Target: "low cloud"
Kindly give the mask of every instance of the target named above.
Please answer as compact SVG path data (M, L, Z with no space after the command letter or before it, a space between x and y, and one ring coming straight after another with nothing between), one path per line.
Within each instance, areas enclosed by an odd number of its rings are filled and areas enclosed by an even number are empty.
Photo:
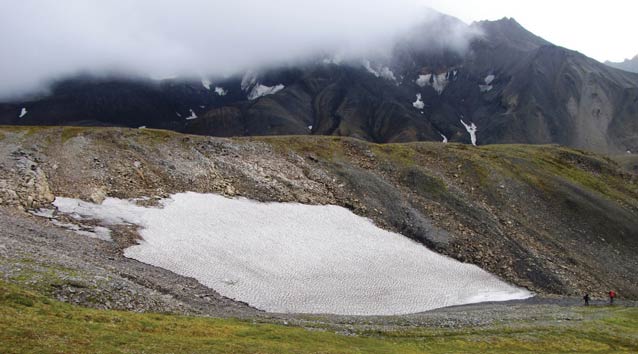
M311 2L290 0L239 0L235 1L209 0L145 0L129 1L67 0L63 1L21 0L0 5L0 88L0 98L10 98L43 89L50 80L81 72L97 74L119 73L149 77L229 75L245 70L305 59L323 53L338 53L347 58L385 50L400 35L421 24L431 21L439 16L426 7L422 0L328 0ZM462 28L451 33L435 35L453 48L463 48L468 37Z

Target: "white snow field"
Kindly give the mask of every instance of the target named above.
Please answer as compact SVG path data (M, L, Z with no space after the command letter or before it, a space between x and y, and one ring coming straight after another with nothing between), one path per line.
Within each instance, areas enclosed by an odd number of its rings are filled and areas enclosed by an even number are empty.
M227 297L246 302L257 308L271 312L324 313L348 315L386 315L414 313L447 306L487 301L502 301L532 297L531 292L509 285L476 266L462 263L436 253L401 235L380 229L369 220L338 206L314 206L290 203L261 203L241 198L231 199L217 195L190 193L176 194L162 201L162 208L139 207L131 201L108 198L100 205L67 198L57 198L54 203L60 212L101 219L106 224L130 223L139 225L142 242L125 250L125 256L193 278Z

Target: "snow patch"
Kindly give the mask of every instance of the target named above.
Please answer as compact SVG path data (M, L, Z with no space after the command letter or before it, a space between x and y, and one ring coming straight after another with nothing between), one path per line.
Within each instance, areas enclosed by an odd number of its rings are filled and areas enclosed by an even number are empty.
M420 110L422 110L425 106L424 102L422 100L422 96L419 92L417 95L416 93L416 101L412 103L414 107Z
M364 60L362 63L365 69L370 73L376 76L377 77L379 77L379 75L377 71L373 69L369 60Z
M147 128L147 126L140 126L137 128L142 130Z
M493 88L492 82L493 82L496 77L492 74L489 75L484 78L484 83L486 84L479 84L479 88L481 92L488 92L492 90Z
M26 108L24 106L21 110L20 115L19 113L19 118L22 118L28 114L28 112Z
M255 85L252 90L249 94L248 97L249 100L254 100L260 97L261 97L274 94L284 89L286 87L282 84L281 84L274 86L267 86L260 84Z
M472 122L470 125L466 124L461 118L460 122L462 123L466 130L469 134L471 139L472 145L477 146L477 136L476 138L477 126Z
M432 77L432 74L428 74L424 75L421 75L417 78L416 83L418 86L422 87L422 88L427 86L430 85L430 81Z
M190 112L190 116L189 116L184 119L189 120L193 120L198 118L198 117L195 112L191 109L189 109Z
M183 116L178 112L176 112L176 115L181 118Z
M382 78L387 80L396 82L397 81L396 77L389 67L385 66L380 67L378 70L372 67L372 65L369 60L364 60L362 63L365 69L370 73L379 78Z
M221 87L215 87L214 92L219 96L226 96L228 92L228 91Z
M323 64L328 65L332 64L335 65L339 65L341 64L343 60L341 56L339 55L334 55L336 56L328 57L327 57L322 60Z
M241 89L246 92L248 92L257 82L257 75L253 72L250 71L245 73L242 79L241 84Z
M436 75L432 74L419 75L415 82L418 86L423 87L429 86L433 88L440 96L447 86L448 85L450 76L454 74L450 72L444 72Z
M480 92L484 93L487 92L491 91L493 88L493 86L491 85L479 85Z
M57 226L68 230L80 235L105 241L112 242L111 230L105 227L101 226L95 226L77 225L72 223L68 223L62 222L56 219L50 219L51 223Z
M91 231L83 230L75 230L74 232L80 235L86 236L87 237L99 239L105 241L112 241L110 229L100 226L96 226L91 229Z
M445 89L448 84L448 73L442 73L435 76L433 77L435 78L432 83L432 86L439 95L443 94L442 93Z
M313 125L310 125L306 128L308 128L308 130L312 131L313 127Z
M210 91L211 89L212 82L211 81L206 79L202 79L201 82L203 87Z
M393 72L387 67L382 67L379 73L380 77L390 81L394 81L396 82L397 80Z
M128 225L132 224L141 225L143 220L142 216L146 209L142 207L137 206L134 202L130 201L113 198L107 198L100 204L96 204L72 198L56 197L53 204L60 212L71 215L74 219L83 219L93 217L98 217L107 225Z
M131 223L139 226L142 242L123 251L125 256L193 278L224 296L246 302L260 309L273 312L326 313L349 315L388 315L414 313L442 307L481 301L523 299L532 296L530 292L507 284L477 266L459 262L436 253L402 235L380 229L370 220L356 215L344 208L336 206L315 206L290 203L261 203L241 198L231 199L212 194L182 193L161 201L161 208L136 206L133 202L108 198L100 205L59 197L54 203L61 212L78 214L112 223Z
M441 137L443 138L442 142L444 143L448 143L448 138L444 135L440 133Z
M41 209L34 210L30 210L29 213L35 216L47 218L51 219L54 218L54 214L55 210L54 209L40 208Z

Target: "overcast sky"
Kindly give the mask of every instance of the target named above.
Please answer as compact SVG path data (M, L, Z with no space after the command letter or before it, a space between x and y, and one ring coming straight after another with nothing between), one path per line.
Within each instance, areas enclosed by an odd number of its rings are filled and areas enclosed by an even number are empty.
M429 18L427 6L458 17L468 23L475 20L514 17L531 31L557 44L580 51L599 60L611 59L618 61L638 53L637 26L638 0L609 0L602 2L567 0L545 0L523 1L501 0L333 0L312 1L290 0L0 0L0 98L24 93L43 86L46 80L85 71L98 73L121 72L157 77L180 75L202 76L212 74L228 74L238 70L272 64L313 54L318 51L334 51L352 55L381 47L396 35ZM450 42L467 37L457 33L450 36Z

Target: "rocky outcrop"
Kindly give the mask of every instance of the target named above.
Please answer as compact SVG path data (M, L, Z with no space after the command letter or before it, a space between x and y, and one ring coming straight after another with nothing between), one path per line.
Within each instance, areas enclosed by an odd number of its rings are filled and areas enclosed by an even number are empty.
M33 154L19 148L11 153L9 157L4 160L0 169L3 173L0 179L0 205L16 206L22 209L36 209L50 205L55 198L49 186L48 179L45 173L38 163L38 159Z

